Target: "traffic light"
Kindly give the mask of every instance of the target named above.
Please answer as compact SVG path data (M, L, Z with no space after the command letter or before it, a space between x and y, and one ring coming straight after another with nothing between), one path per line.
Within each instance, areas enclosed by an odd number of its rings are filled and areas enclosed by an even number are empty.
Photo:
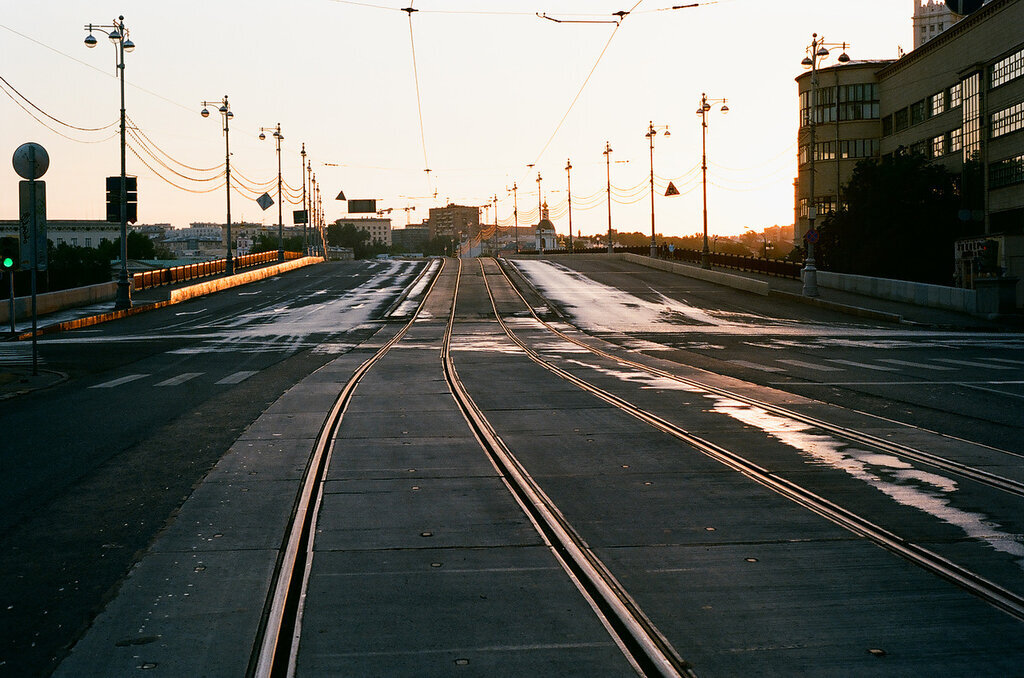
M15 271L20 268L20 241L18 237L10 236L0 237L0 272Z
M119 223L121 219L120 211L121 176L106 177L106 221L110 222ZM134 224L137 220L137 177L125 176L127 203L127 222Z

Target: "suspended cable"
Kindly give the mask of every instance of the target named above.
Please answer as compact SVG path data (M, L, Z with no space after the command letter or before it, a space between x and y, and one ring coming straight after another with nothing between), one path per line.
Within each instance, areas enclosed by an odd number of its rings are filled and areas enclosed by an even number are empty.
M428 176L428 185L430 185L430 167L425 139L425 129L422 108L421 93L419 81L412 16L413 12L418 11L411 6L404 9L408 16L408 20L412 61L416 95L417 106L421 137L421 143L424 161L424 170Z
M0 80L12 91L41 114L53 121L68 128L80 131L91 132L103 131L117 124L119 120L115 120L103 127L91 128L77 126L65 122L48 113L25 96L6 79L0 74Z

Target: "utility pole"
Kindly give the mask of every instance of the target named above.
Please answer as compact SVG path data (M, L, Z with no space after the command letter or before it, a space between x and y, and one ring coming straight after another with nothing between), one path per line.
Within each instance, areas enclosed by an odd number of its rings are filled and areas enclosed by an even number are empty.
M566 172L567 170L567 190L568 200L569 244L569 253L573 252L573 239L572 216L571 176L571 160L567 158Z
M612 236L611 196L610 173L610 155L613 151L610 147L610 143L606 140L606 147L604 151L606 158L607 195L608 232L608 252L610 255L613 251Z

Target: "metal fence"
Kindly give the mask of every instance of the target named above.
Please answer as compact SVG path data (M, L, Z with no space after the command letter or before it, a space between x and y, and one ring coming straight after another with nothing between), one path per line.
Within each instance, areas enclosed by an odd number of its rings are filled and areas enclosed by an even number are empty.
M133 275L133 289L137 291L190 280L224 274L226 267L226 259L218 259L210 261L137 273ZM276 262L278 255L277 250L259 253L233 257L234 271ZM302 257L302 253L296 252L284 251L284 260L292 260Z
M799 279L802 263L785 260L760 258L756 257L719 253L709 253L709 260L712 267L760 273L780 277ZM658 248L658 258L699 264L701 257L701 251L697 250L677 248L671 252L664 248ZM645 256L650 254L650 246L640 246L636 247L614 247L614 253L629 253ZM573 254L597 254L606 253L607 249L594 248L574 251ZM568 250L546 250L544 254L568 254ZM536 250L530 253L536 254Z

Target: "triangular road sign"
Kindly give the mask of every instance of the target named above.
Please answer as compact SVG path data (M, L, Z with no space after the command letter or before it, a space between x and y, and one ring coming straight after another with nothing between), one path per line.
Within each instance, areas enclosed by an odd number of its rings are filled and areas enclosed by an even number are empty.
M674 183L670 181L665 193L665 196L675 196L680 194L678 190L674 185Z
M346 198L343 191L341 191L336 198L336 200L344 201Z

